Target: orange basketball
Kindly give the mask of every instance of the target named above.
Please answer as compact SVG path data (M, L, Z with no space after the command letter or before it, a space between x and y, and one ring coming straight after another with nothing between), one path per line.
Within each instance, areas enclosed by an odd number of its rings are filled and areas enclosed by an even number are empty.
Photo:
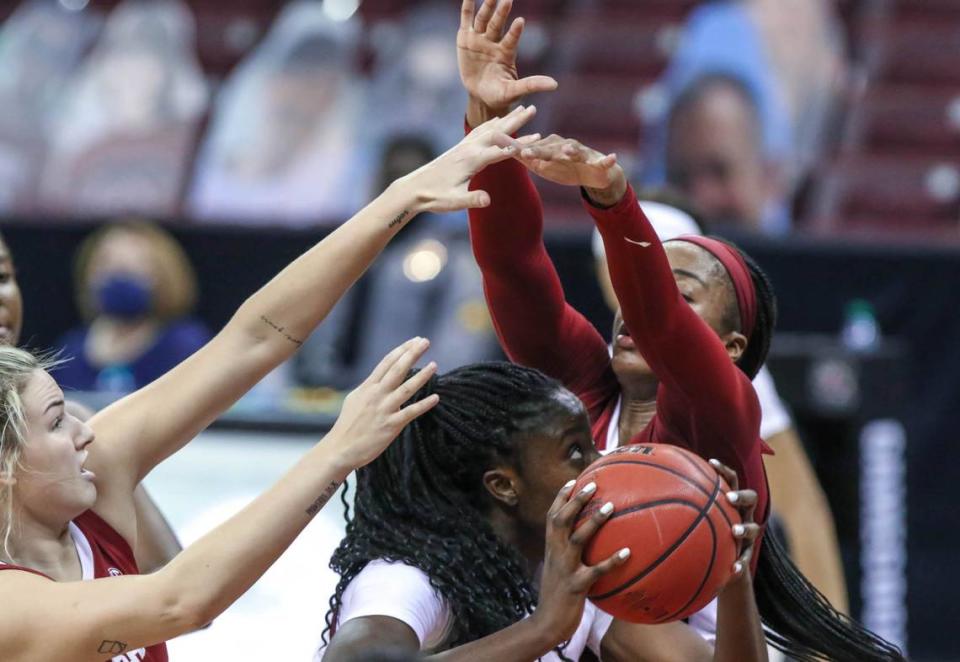
M578 479L574 494L591 481L597 482L597 491L582 511L578 525L608 501L614 504L614 512L591 539L584 552L584 561L589 565L597 564L625 547L631 548L631 556L625 563L600 579L591 589L589 597L600 608L618 618L635 623L656 624L682 619L700 610L713 599L732 574L732 567L738 556L739 545L731 531L731 526L740 522L739 512L722 496L729 488L710 464L695 454L675 446L655 444L621 447L589 466Z

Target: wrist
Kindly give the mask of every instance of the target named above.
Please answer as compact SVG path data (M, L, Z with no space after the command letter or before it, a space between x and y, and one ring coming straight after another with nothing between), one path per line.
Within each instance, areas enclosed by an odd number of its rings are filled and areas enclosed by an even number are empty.
M489 106L479 98L470 95L468 99L466 118L468 126L472 129L492 119L503 116L509 113L510 108L509 104L501 108L497 108Z
M564 639L558 639L557 634L558 628L550 623L548 618L543 617L542 612L538 607L530 617L519 622L518 624L525 624L528 628L527 635L531 643L531 648L536 648L539 652L537 657L544 655L562 643Z
M336 430L331 430L313 447L312 452L318 463L323 465L330 474L333 481L341 482L361 464L356 458L352 458L348 449L349 445L339 443L341 437Z
M389 218L387 222L391 229L398 231L414 217L424 209L425 197L419 189L419 169L396 180L390 184L382 196L386 214Z
M595 206L603 208L609 208L618 204L623 198L627 191L627 183L625 175L621 167L617 165L611 174L612 180L610 184L604 188L598 188L584 187L585 194L590 202Z

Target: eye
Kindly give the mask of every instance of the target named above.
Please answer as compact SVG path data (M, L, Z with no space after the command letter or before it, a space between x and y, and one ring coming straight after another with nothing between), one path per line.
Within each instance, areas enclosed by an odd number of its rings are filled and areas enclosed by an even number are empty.
M8 271L0 271L0 284L5 284L9 282L12 278L12 272Z
M567 453L569 459L578 460L582 460L584 456L583 446L578 442L576 442L569 447Z
M53 430L57 430L61 428L63 423L63 418L62 416L58 416L55 420L53 424Z

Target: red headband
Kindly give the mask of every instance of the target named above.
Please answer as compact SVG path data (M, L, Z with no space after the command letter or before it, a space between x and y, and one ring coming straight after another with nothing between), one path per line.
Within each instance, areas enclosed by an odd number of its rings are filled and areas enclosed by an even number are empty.
M733 284L737 299L742 331L749 341L756 324L757 306L756 292L748 266L738 250L720 241L707 237L691 235L676 238L697 245L710 253L721 263L728 273Z

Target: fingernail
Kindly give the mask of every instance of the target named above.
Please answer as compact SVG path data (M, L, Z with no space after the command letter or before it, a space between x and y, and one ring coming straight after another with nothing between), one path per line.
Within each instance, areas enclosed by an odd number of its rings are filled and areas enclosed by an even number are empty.
M745 527L740 524L736 524L732 527L732 531L735 536L742 536L745 531Z
M561 491L566 490L568 490L574 486L576 482L576 480L571 480L565 484L561 489Z
M734 574L740 574L743 570L743 564L739 561L734 563L733 570L734 568Z
M600 513L605 516L609 515L614 510L614 504L611 502L606 502L600 509Z
M710 459L709 462L712 465L716 467L718 467L720 466L720 462L716 459Z
M585 486L581 491L582 494L588 494L592 493L596 490L597 486L595 482L591 482Z
M737 503L739 499L739 496L737 492L735 492L731 491L726 494L728 501L732 503Z
M631 553L630 549L628 548L622 548L618 553L618 557L622 560L624 560L630 557Z

